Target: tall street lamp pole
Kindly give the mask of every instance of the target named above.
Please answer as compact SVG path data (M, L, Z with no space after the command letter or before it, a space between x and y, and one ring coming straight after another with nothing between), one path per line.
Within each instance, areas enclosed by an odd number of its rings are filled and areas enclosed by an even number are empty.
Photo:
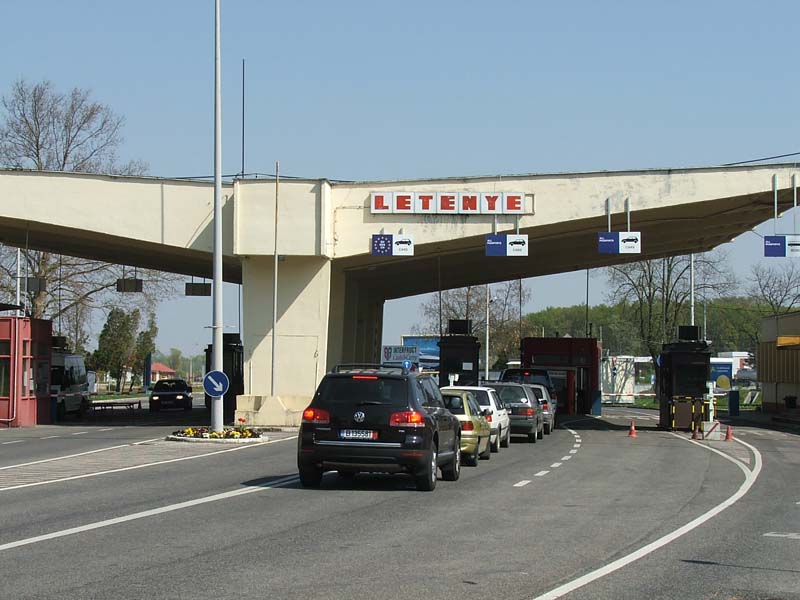
M213 263L213 330L212 361L211 368L215 371L223 371L222 341L223 335L222 254L222 215L221 192L221 75L220 52L220 0L215 0L215 44L214 117L214 176ZM212 411L211 418L211 430L220 433L223 429L223 396L213 396L211 402Z

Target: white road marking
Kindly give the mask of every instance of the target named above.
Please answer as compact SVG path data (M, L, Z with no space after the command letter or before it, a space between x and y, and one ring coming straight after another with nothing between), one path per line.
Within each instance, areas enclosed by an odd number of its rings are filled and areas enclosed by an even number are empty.
M523 480L513 485L513 487L523 487L531 482L531 480Z
M51 439L58 438L61 436L53 435L51 436L47 436L39 438L40 439L44 440L47 439Z
M752 431L753 434L761 436L764 436L765 434L764 432L756 431Z
M573 448L577 448L576 449L581 447L581 444L579 443L577 443L573 445Z
M13 440L15 441L10 441L2 442L3 445L19 443L23 442L25 440Z
M579 451L576 449L572 449L568 451L570 452L569 453L574 455L575 454Z
M577 436L578 435L576 431L571 429L567 428L567 432L568 431L575 436Z
M800 540L800 533L791 533L771 532L763 534L764 537L769 537L784 538Z
M561 466L562 464L561 462L557 462L550 465L551 468L557 468Z
M573 457L570 455L568 455L561 458L562 461L567 461L571 459Z
M762 459L758 450L754 446L735 438L735 442L743 445L751 450L754 456L754 466L752 471L748 470L742 462L718 450L691 440L687 441L713 452L732 462L741 469L745 476L745 480L736 492L726 500L678 529L627 555L600 568L537 597L533 600L554 600L582 587L630 564L668 544L703 524L734 504L746 494L756 481L761 471L762 465ZM681 439L687 439L679 435L672 434Z
M549 473L549 470L544 470L539 472L534 475L536 477L541 477Z
M71 434L73 435L82 435L87 433L89 432L84 431L82 432L77 432Z
M111 431L114 429L112 428L104 428L97 431L102 432Z
M35 482L0 488L0 492L24 488L44 485L93 477L108 474L129 471L154 466L179 462L201 458L213 455L232 452L296 438L296 436L291 437L244 445L228 449L214 451L202 454L165 460L96 472L42 481ZM45 462L58 459L47 459L39 462ZM10 468L12 467L0 467L0 470ZM137 444L144 443L139 441ZM89 454L93 452L82 453Z
M132 445L139 445L148 443L160 440L164 438L155 438L141 441L133 443Z
M24 539L0 545L0 551L3 551L40 542L67 536L144 518L208 503L284 486L299 481L296 475L281 478L267 484L234 490L209 496L136 513L51 533Z

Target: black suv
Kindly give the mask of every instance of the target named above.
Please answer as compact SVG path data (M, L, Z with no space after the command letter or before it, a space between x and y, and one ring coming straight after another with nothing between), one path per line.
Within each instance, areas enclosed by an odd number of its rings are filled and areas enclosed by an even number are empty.
M503 370L498 381L505 382L511 382L529 384L533 383L544 385L548 390L552 398L556 398L556 391L548 370L539 368L508 368Z
M439 391L431 375L412 372L408 369L376 365L340 365L323 378L310 404L303 414L298 439L298 464L300 481L305 486L319 486L325 470L337 470L341 476L350 476L358 472L408 473L414 477L417 489L431 492L437 483L437 469L441 467L443 479L453 481L460 477L460 422L446 409Z

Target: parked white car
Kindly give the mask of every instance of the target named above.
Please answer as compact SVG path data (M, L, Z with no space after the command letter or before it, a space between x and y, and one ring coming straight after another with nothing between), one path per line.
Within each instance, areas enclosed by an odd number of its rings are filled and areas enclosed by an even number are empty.
M492 412L487 418L490 423L491 432L490 439L491 452L499 452L500 447L508 447L511 433L510 424L510 419L507 410L500 401L495 390L489 387L473 386L449 386L441 389L444 390L464 390L472 392L478 401L481 409L488 409Z

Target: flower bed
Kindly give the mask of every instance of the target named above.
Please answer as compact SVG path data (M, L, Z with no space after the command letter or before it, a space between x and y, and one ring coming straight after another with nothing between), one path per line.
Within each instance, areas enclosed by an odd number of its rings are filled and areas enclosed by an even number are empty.
M213 431L208 427L188 427L184 429L173 432L172 436L181 438L210 439L238 439L261 438L261 432L252 428L244 427L245 420L240 417L238 426L232 427L224 427L222 431L218 432Z

